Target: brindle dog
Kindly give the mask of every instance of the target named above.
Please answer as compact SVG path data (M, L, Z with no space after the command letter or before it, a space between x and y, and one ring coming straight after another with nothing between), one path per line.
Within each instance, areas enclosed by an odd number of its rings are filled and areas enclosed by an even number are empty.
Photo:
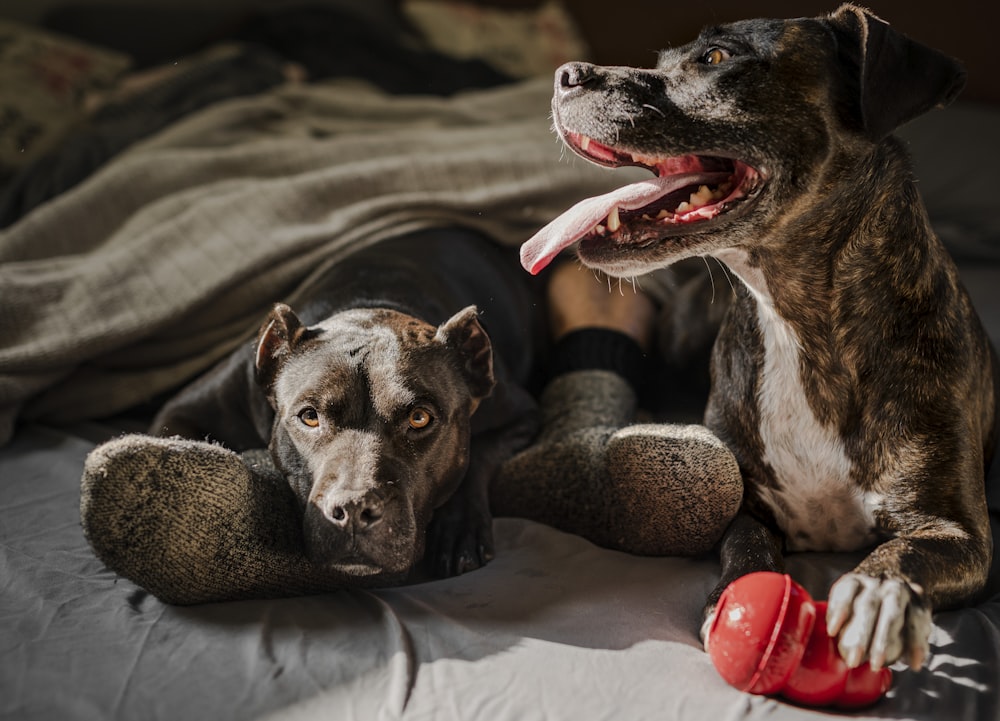
M957 62L909 39L863 9L846 4L829 16L788 20L750 20L707 29L690 45L662 52L654 70L569 63L555 73L554 125L568 147L599 165L648 167L657 177L578 204L524 245L521 260L534 273L575 241L582 262L616 276L635 276L692 256L715 256L742 281L716 340L712 364L713 382L704 422L735 452L745 480L745 505L721 542L722 578L706 604L706 630L723 587L746 572L783 569L782 551L872 549L858 566L835 583L829 595L828 627L848 664L882 666L902 658L918 669L928 652L931 610L968 602L984 587L993 554L983 479L996 443L997 361L951 259L929 225L904 145L890 134L899 125L956 97L965 80Z

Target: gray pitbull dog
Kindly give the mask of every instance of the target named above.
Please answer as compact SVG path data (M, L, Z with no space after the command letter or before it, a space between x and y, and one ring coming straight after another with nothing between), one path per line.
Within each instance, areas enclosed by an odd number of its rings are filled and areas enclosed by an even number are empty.
M307 292L299 314L279 302L264 321L255 342L244 346L166 403L152 423L152 434L215 439L236 451L266 447L300 503L306 552L312 562L357 577L402 577L425 556L430 571L443 576L477 569L494 554L487 486L499 463L531 440L536 424L533 400L521 385L530 375L534 340L542 332L535 324L533 284L526 284L513 255L469 231L451 229L420 232L380 243L333 264Z
M993 549L983 480L996 444L997 373L995 356L950 257L929 224L904 145L890 134L899 125L954 98L964 84L964 72L953 60L907 38L861 8L846 4L828 16L787 20L751 20L705 29L692 44L662 52L653 70L571 63L556 71L553 114L556 129L569 148L599 165L648 167L656 177L578 204L522 246L523 265L534 273L575 242L582 262L616 276L636 276L685 258L714 256L741 280L715 342L705 423L733 450L746 484L743 508L721 540L722 579L707 601L704 631L709 628L724 586L752 570L783 570L783 551L869 551L858 566L835 582L829 594L828 629L850 667L869 659L875 668L902 659L919 668L928 652L931 610L973 601L985 586Z

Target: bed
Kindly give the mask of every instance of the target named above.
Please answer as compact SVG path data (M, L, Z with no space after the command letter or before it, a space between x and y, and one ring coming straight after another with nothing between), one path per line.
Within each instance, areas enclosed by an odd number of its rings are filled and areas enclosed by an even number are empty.
M592 51L565 6L508 10L414 3L402 24L395 3L330 3L321 8L286 9L212 26L174 66L153 43L102 38L129 7L62 11L47 29L0 23L0 33L27 52L87 59L88 72L61 72L60 94L45 106L0 93L5 103L20 110L20 152L0 154L0 717L7 719L518 719L812 719L836 713L738 692L719 677L697 639L700 607L719 574L715 558L641 557L610 550L521 517L495 519L496 559L475 573L384 589L348 589L320 595L179 607L166 604L102 566L79 527L80 478L85 456L103 440L143 428L162 397L242 342L273 300L291 296L319 264L399 231L461 222L513 247L575 200L621 183L621 177L565 158L548 126L549 71L561 60ZM1000 113L981 84L971 98L904 127L933 224L954 255L992 339L1000 345L1000 205L991 194L991 175L1000 164ZM936 614L929 663L918 673L896 666L892 691L876 706L839 715L870 719L1000 719L1000 570L995 570L987 597L975 606ZM818 597L855 559L852 555L798 554L789 559L789 572ZM1000 531L1000 464L987 477L995 535ZM175 12L144 21L170 28Z

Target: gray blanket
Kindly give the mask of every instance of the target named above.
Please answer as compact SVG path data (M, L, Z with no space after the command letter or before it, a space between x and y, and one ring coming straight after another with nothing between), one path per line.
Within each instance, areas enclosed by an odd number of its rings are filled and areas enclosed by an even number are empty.
M8 442L18 419L64 422L110 415L145 401L208 367L250 334L275 297L292 297L323 264L387 236L427 226L457 223L480 229L503 243L516 244L578 199L622 183L623 177L583 163L558 162L562 151L547 122L551 83L543 80L443 99L390 97L357 82L283 87L262 95L220 103L173 126L116 159L88 181L46 205L0 235L0 444Z

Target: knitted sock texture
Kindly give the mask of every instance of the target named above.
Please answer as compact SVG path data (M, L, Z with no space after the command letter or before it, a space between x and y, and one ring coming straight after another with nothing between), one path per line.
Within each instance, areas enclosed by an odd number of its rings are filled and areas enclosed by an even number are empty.
M380 579L354 578L312 565L304 555L300 517L292 491L274 468L266 452L248 453L245 459L221 446L195 441L154 437L136 434L118 438L95 448L86 460L81 485L81 520L85 536L99 559L114 572L134 582L167 603L183 605L215 601L292 596L329 591L347 586L375 585Z
M504 464L493 485L490 499L495 514L529 518L587 538L597 545L643 555L697 555L710 551L740 506L743 488L736 457L703 426L663 424L633 424L636 398L627 381L615 372L591 370L570 372L554 379L543 392L541 402L543 428L536 443Z

